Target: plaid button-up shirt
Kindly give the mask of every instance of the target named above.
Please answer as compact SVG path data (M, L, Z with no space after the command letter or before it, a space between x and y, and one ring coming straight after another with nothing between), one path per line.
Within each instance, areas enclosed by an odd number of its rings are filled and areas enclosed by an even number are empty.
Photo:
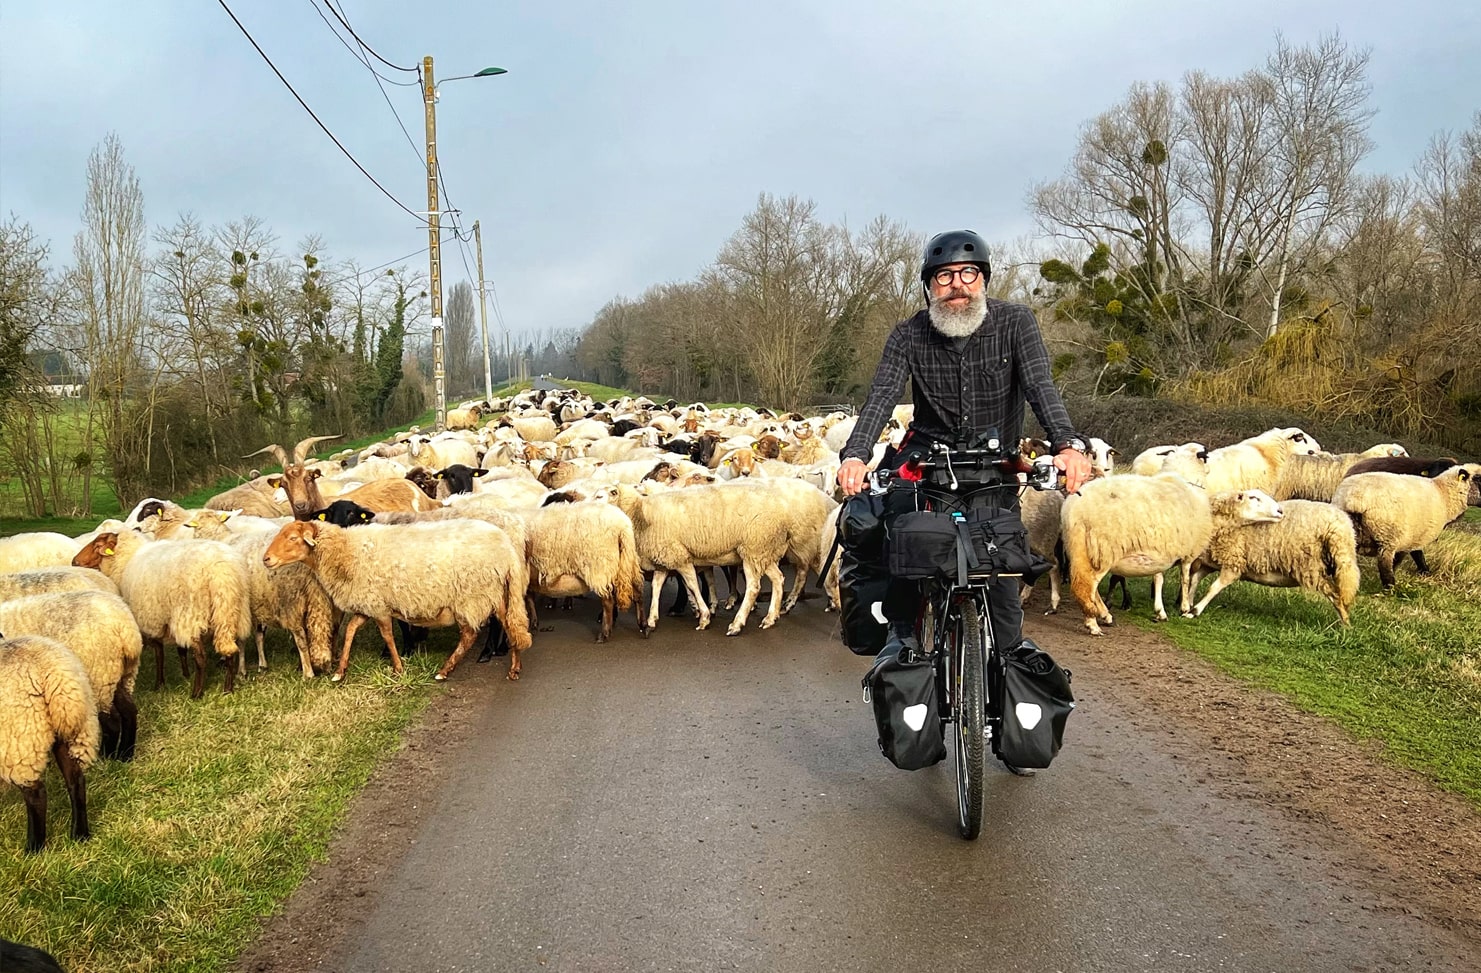
M888 338L871 387L852 434L840 455L841 459L858 458L868 463L876 440L900 398L907 378L911 379L914 414L911 428L928 437L949 442L959 438L970 441L985 431L995 430L1005 444L1015 444L1022 434L1025 399L1053 443L1076 436L1062 399L1052 380L1048 354L1033 313L1027 306L988 298L984 324L961 344L933 329L926 309L897 325Z

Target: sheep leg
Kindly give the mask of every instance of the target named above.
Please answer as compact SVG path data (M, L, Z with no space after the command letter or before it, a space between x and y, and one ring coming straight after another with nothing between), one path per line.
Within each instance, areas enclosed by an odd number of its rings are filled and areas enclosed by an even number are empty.
M453 651L433 678L437 681L445 681L477 638L478 628L470 625L459 623L460 638Z
M487 623L487 632L484 644L476 663L488 663L494 656L508 654L509 648L505 630L501 622L495 617L491 617ZM531 628L535 627L535 620L533 616L533 601L527 598L527 611L529 615Z
M729 636L737 635L741 632L756 601L759 596L761 577L750 563L743 563L745 583L744 596L733 620L726 633Z
M680 582L677 586L677 594L674 602L665 614L669 617L685 617L689 612L689 601L687 589ZM661 587L661 582L655 585Z
M165 686L164 655L164 650L163 641L156 639L150 639L153 645L156 660L157 678L155 689L161 689Z
M649 630L656 629L661 591L669 573L661 567L655 567L652 576L650 603L646 624ZM684 588L681 583L680 588Z
M195 666L192 676L192 688L191 699L198 699L202 696L204 689L205 673L207 664L203 641L198 639L191 645L190 650L194 658ZM181 651L182 659L184 659L186 650L182 647Z
M265 654L264 646L266 626L257 627L256 638L257 653L258 657L257 666L259 671L267 671L268 666ZM245 674L245 667L243 666L242 674ZM243 653L243 664L245 661L245 657Z
M695 630L701 631L707 628L711 622L713 610L701 597L696 569L692 563L686 563L677 570L690 594L691 599L699 611L699 623ZM650 613L650 624L657 621ZM714 592L713 584L710 592Z
M105 712L100 711L98 715L101 733L101 755L108 757L116 757L120 741L121 731L120 721L117 713L113 711Z
M597 637L597 643L603 643L610 639L613 626L615 610L615 592L610 592L601 598L602 611L601 628Z
M1421 575L1428 575L1431 573L1422 550L1414 550L1407 553L1413 559L1415 566L1416 572ZM1395 566L1397 567L1399 557L1403 555L1396 555Z
M29 786L20 787L26 807L27 825L27 835L25 850L27 854L39 853L43 848L47 837L47 821L46 816L47 796L44 778Z
M766 571L766 577L772 582L772 593L768 611L759 628L766 629L772 627L776 622L780 614L779 607L782 601L782 594L784 582L784 576L779 564L769 565Z
M1185 613L1191 609L1193 597L1196 592L1196 583L1192 581L1192 571L1193 565L1192 560L1184 558L1181 563L1180 592L1180 612Z
M1192 610L1183 612L1184 617L1197 617L1201 615L1207 606L1217 594L1239 579L1240 572L1224 570L1214 579L1205 595Z
M1096 573L1081 566L1079 560L1072 562L1070 575L1072 593L1081 604L1085 625L1090 635L1097 636L1102 634L1097 620L1103 621L1108 625L1113 624L1109 611L1101 600L1098 591L1098 586L1105 572Z
M1160 572L1152 576L1153 585L1154 619L1158 621L1167 621L1163 598L1163 590L1165 582L1165 575Z
M121 686L114 692L113 711L119 717L120 735L116 757L122 761L131 761L135 754L137 735L138 708L132 696Z
M239 662L243 657L244 653L238 652L235 660L231 657L221 657L221 661L225 670L223 690L224 694L231 694L234 690L234 682L237 671L237 666L234 662Z
M346 625L342 650L337 668L331 678L332 682L339 682L344 678L348 664L351 645L358 628L366 621L365 616L356 614L350 617Z
M181 668L182 676L186 678L190 678L191 674L189 666L188 656L189 650L186 646L181 645L177 647Z
M70 798L72 818L72 838L80 841L89 839L91 835L88 819L86 801L86 789L83 766L71 753L66 743L60 740L53 744L52 750Z
M396 675L400 675L404 672L401 658L396 647L394 633L390 617L385 617L374 619L376 624L391 656L393 671ZM452 665L456 665L456 660L450 658L449 663L444 663L444 670L450 671ZM445 679L445 671L440 671Z
M727 598L723 608L728 611L734 609L738 600L739 588L737 581L738 569L733 564L722 568L711 568L711 612L716 611L714 600L716 596L719 574L723 570L726 579L727 589Z
M789 613L800 598L809 573L809 567L804 563L795 564L795 573L794 582L782 606L782 613Z
M1054 565L1049 571L1050 591L1050 610L1045 614L1056 614L1061 598L1061 573L1058 565Z
M1387 590L1395 585L1395 552L1387 550L1381 550L1377 558L1377 565L1382 587Z

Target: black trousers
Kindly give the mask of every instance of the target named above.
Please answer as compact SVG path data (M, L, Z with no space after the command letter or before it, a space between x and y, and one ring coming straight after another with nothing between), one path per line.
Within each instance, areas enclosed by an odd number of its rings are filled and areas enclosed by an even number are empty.
M988 608L994 642L1000 647L1015 646L1022 640L1023 613L1020 592L1020 579L1016 577L1001 577L988 586ZM893 627L897 624L913 625L919 614L924 597L922 581L891 578L882 604L882 611ZM966 505L975 508L1018 509L1016 491L1009 489L989 490L967 499ZM885 507L886 519L916 508L917 498L908 491L897 491L887 495Z

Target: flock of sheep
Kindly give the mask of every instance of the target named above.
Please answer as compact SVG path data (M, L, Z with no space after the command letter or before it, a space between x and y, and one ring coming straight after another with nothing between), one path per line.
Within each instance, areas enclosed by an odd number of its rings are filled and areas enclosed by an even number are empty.
M195 697L202 695L210 655L221 660L227 693L246 664L242 642L255 635L259 668L266 668L263 632L278 627L292 635L306 679L324 671L343 679L356 630L373 620L398 673L402 666L393 625L459 628L458 644L435 675L445 680L485 628L496 629L509 648L508 678L517 679L538 627L538 602L592 594L602 603L598 641L609 639L618 613L631 610L642 635L658 625L660 592L670 573L682 579L674 614L695 614L704 630L719 607L717 568L728 571L732 636L743 631L767 578L772 590L760 626L768 628L795 605L807 581L825 568L835 531L837 456L855 421L841 413L814 417L626 398L602 404L568 390L524 393L496 402L469 403L448 413L448 431L430 436L414 428L368 448L311 461L307 451L324 436L263 448L282 464L282 473L254 477L194 510L154 497L82 537L28 533L0 540L0 776L22 790L28 811L27 850L45 844L44 767L55 756L72 800L74 837L88 836L83 770L101 754L127 761L134 753L137 722L133 691L145 641L155 645L156 685L164 684L164 643L175 644ZM1481 505L1481 465L1409 458L1396 444L1332 456L1299 429L1276 429L1220 450L1189 444L1146 450L1125 474L1113 475L1115 450L1094 439L1095 478L1074 495L1025 490L1021 500L1032 547L1067 568L1092 635L1112 618L1097 589L1104 575L1153 577L1156 617L1165 618L1161 581L1167 568L1182 565L1181 610L1192 618L1235 579L1307 588L1330 598L1345 623L1357 590L1359 553L1376 555L1384 585L1405 552L1425 571L1422 548L1469 505ZM910 410L902 406L881 436L874 459L903 434ZM822 580L831 609L838 603L836 570ZM1216 575L1203 599L1192 603L1199 577ZM1050 572L1051 611L1058 607L1060 571Z

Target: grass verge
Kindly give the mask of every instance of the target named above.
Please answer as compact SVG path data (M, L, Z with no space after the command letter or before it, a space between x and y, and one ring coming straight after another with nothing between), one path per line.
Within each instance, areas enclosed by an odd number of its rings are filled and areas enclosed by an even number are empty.
M1470 529L1481 524L1481 511L1473 511L1465 523L1449 530L1426 550L1434 574L1420 578L1409 568L1401 569L1394 590L1380 594L1372 561L1363 559L1364 583L1347 629L1338 624L1335 611L1326 600L1299 590L1266 588L1242 581L1221 593L1197 621L1177 617L1175 571L1164 594L1171 620L1162 624L1150 620L1150 583L1133 583L1134 607L1116 618L1165 635L1182 648L1203 655L1232 676L1282 694L1304 710L1324 716L1360 739L1379 742L1387 760L1421 773L1481 808L1481 655L1481 534Z
M405 675L396 679L379 658L375 642L358 639L354 664L344 684L302 680L290 642L274 643L273 671L250 675L231 697L221 694L219 672L200 701L191 701L172 651L166 655L168 685L162 690L142 689L137 694L140 711L139 748L134 763L100 761L86 774L93 839L82 844L71 840L68 800L54 767L49 773L48 847L39 855L23 856L24 806L14 787L0 790L0 937L45 948L71 973L203 973L226 968L267 916L293 891L324 852L346 805L435 692L432 676L446 649L435 636L427 652L409 657ZM140 686L154 682L153 662L147 651Z

